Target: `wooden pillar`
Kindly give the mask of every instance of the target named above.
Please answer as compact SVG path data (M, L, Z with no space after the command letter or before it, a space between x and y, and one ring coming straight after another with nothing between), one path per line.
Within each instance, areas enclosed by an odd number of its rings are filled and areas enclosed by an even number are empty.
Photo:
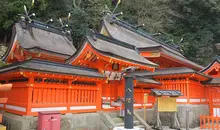
M28 96L27 102L28 100L26 108L26 113L27 115L31 113L32 98L32 94L34 83L34 77L32 76L28 78L27 91L27 98Z
M97 83L97 89L98 87L97 95L97 99L96 102L97 100L96 104L97 110L101 110L102 108L102 83Z
M208 89L209 95L209 106L210 112L210 116L213 116L213 99L211 87L209 85Z
M71 101L70 103L71 98L71 94L72 84L72 80L68 80L68 87L69 87L67 91L67 103L66 108L67 106L67 111L70 112L70 105Z
M187 104L191 103L190 102L190 93L189 82L189 78L186 79L186 84L187 96Z

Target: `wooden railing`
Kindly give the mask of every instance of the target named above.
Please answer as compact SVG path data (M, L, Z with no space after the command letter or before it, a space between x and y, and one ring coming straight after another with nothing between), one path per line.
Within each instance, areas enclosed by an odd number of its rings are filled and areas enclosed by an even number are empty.
M59 111L62 113L68 113L89 112L93 112L101 109L101 91L100 85L96 84L91 85L75 84L68 85L66 84L49 84L41 83L29 84L26 82L22 82L18 83L13 83L13 87L10 92L0 92L0 96L1 95L8 97L8 103L3 106L0 107L12 113L13 113L21 115L37 115L38 110L39 111L52 111L54 110Z
M220 128L220 117L206 116L200 116L200 129L208 129L219 130Z

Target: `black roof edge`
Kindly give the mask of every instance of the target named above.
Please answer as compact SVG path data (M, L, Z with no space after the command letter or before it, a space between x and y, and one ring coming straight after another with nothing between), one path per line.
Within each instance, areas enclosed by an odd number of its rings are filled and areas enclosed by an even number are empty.
M54 62L49 61L45 60L33 59L28 59L30 60L26 60L22 62L19 62L12 64L2 67L0 67L0 69L11 67L15 66L19 66L26 63L31 62L35 63L46 64L54 66L66 67L70 68L79 69L91 71L96 72L98 72L98 69L89 68L77 66L74 66L69 64Z
M67 59L65 61L68 65L70 61L76 57L79 53L80 52L81 52L83 47L84 47L87 42L86 36L84 36L83 40L81 41L83 41L81 45L76 49L76 52Z
M65 33L61 27L56 27L52 25L48 24L45 23L40 21L34 20L33 19L31 23L27 23L27 26L36 28L44 30L50 32L58 34L63 36L67 36L70 34ZM17 22L19 23L23 22L21 21L21 20ZM73 40L71 39L67 38L71 41Z
M218 85L219 87L220 83L220 82L218 83L211 83L212 79L205 81L202 82L203 85ZM218 79L220 79L219 77ZM214 78L213 77L213 79L214 79Z
M125 42L120 41L111 37L106 36L98 32L93 32L95 31L90 30L90 33L88 33L88 37L89 36L95 39L96 38L98 38L109 42L117 45L125 47L131 49L136 50L136 46L129 44Z
M115 19L111 22L115 22L115 23L120 25L130 30L131 31L135 32L136 33L149 39L158 43L160 43L160 44L165 46L176 51L181 53L179 49L178 51L178 49L163 42L153 37L148 34L146 33L148 32L141 31L136 28L134 28L136 27L128 23L118 19Z
M216 62L218 62L220 65L220 60L217 58L215 58L211 63L202 70L199 72L203 72L207 70Z
M192 72L188 72L178 73L176 74L193 74L194 73L200 75L209 79L213 78L212 77L201 72L196 71L192 69L185 67L175 67L170 69L180 68L178 69L184 69L184 68L192 70ZM161 75L157 74L160 76L165 75L171 75L169 74L159 74ZM156 75L150 75L152 76L147 76L149 77L158 76ZM138 72L139 74L143 73L147 73L145 72L141 71L143 72ZM147 75L141 75L143 76L138 76L140 77L144 77ZM135 75L135 72L132 74ZM163 70L162 69L162 71L163 71ZM153 73L152 72L152 74L153 74Z

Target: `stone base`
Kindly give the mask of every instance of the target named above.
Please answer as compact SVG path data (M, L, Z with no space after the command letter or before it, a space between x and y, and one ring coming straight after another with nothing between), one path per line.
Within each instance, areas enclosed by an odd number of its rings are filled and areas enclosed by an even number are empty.
M126 129L123 127L116 127L112 130L145 130L143 128L139 128L135 127L132 129Z
M194 128L200 126L200 115L209 115L209 106L207 105L193 105L186 104L182 105L178 105L177 111L178 109L177 116L177 117L180 123L180 127L183 128L185 128L186 124L186 109L189 109L189 117L188 122L189 120L189 126L190 128ZM161 114L160 112L160 119L163 126L172 126L173 120L173 113L166 112L162 112ZM146 113L147 119L147 123L150 125L155 125L156 123L156 111L153 107L152 109L147 109ZM136 110L136 113L142 117L143 120L144 118L144 110L142 109L138 109L140 110Z
M98 113L83 113L81 114L71 114L61 115L61 129L59 130L108 130L107 126L103 123L101 119L101 115ZM37 130L38 121L38 117L28 116L21 116L9 113L4 113L3 118L3 123L6 127L7 125L7 130Z

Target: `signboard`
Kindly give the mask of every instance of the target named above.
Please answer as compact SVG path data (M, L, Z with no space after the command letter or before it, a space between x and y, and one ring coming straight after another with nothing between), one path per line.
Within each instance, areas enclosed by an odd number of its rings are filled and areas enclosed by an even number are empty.
M177 108L176 97L158 97L158 111L161 112L176 112L177 110Z
M122 73L117 72L105 71L104 72L104 77L105 75L108 79L109 80L121 80L122 76Z

